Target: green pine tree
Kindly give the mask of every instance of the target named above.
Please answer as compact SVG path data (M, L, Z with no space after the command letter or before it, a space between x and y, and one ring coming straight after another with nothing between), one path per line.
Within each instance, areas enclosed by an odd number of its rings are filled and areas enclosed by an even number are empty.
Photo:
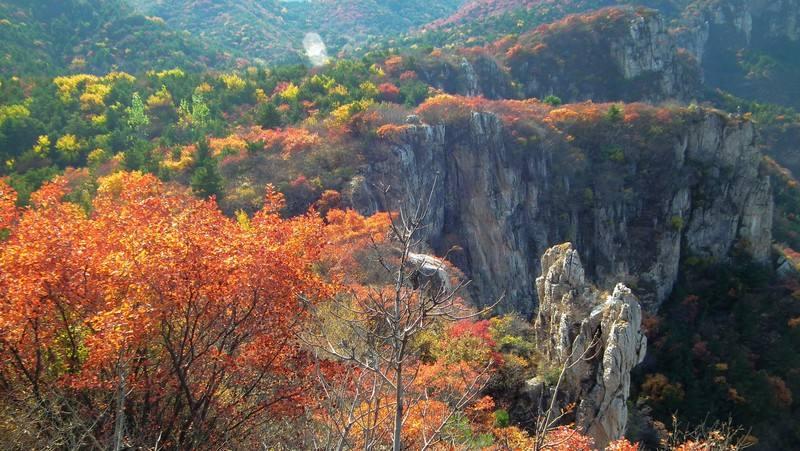
M257 113L257 118L258 124L265 128L273 128L282 126L283 120L281 114L273 103L269 102L260 107Z
M606 118L609 122L613 123L617 123L622 121L624 116L624 110L620 105L616 104L612 104L606 114Z
M223 179L219 172L217 162L211 153L207 140L203 140L198 143L197 147L195 168L191 180L191 187L195 193L205 198L213 196L219 197L222 193L223 189Z
M128 124L131 128L136 136L142 139L146 128L151 123L146 113L144 104L138 92L132 95L131 107L127 108L128 120Z

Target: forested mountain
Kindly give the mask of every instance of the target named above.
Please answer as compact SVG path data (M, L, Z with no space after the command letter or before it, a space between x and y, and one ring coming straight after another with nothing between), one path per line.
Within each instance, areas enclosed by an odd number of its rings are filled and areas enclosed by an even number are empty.
M0 2L1 69L5 74L82 72L102 73L115 69L136 72L144 68L160 70L174 67L223 69L228 67L281 62L296 63L306 61L303 39L307 33L319 33L334 53L342 50L354 51L372 39L408 32L453 12L460 2L455 0L430 5L416 1L379 2L360 0L341 2L283 2L275 0L219 1L161 0L68 0L64 1L38 0L33 1L9 0Z
M131 3L143 14L162 18L171 27L219 46L237 57L263 61L276 59L301 61L302 56L302 32L284 19L286 9L280 1L271 0L217 1L213 2L190 0L136 0Z
M590 451L800 449L800 178L799 0L597 0L341 1L203 0L0 0L0 449L425 449Z
M178 66L199 69L225 64L224 58L209 46L182 32L178 32L166 26L163 21L134 14L125 0L36 0L30 1L10 0L0 2L0 73L8 75L28 75L62 73L66 71L104 73L116 69L136 72L146 68L161 70Z
M334 53L340 50L364 44L369 37L389 36L410 31L417 27L449 14L460 4L461 0L450 0L432 3L420 1L331 0L287 2L276 0L217 1L213 2L186 0L132 0L133 5L142 13L164 18L168 24L179 30L184 30L220 46L242 58L258 61L301 61L304 55L302 42L305 34L312 32L320 34Z
M571 0L563 1L541 0L497 0L493 1L479 0L472 0L464 3L456 12L449 16L433 22L427 26L432 29L474 22L484 21L508 14L516 14L523 15L532 13L543 14L564 15L571 12L584 11L614 4L615 0Z

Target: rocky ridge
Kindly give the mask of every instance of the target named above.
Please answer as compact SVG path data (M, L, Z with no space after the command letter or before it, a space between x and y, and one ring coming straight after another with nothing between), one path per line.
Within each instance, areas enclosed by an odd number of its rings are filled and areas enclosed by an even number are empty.
M701 81L700 71L694 59L679 51L676 40L670 33L663 16L654 10L642 8L621 8L615 7L584 14L569 16L559 22L536 30L520 37L523 48L519 53L512 48L506 62L517 80L522 84L524 97L544 97L552 94L571 102L590 99L596 101L623 100L627 101L642 100L656 102L666 99L688 100L698 92Z
M507 70L494 58L487 54L481 54L458 58L451 61L446 59L438 59L417 68L419 78L436 88L449 93L467 96L479 96L491 99L516 98L517 94Z
M699 60L703 60L705 49L712 34L726 34L727 40L738 35L740 45L747 46L754 44L754 40L783 39L796 42L800 40L800 2L796 0L714 0L716 1L694 2L688 6L682 17L683 26L675 31L682 45L696 55Z
M546 250L541 259L542 275L535 281L540 303L534 326L538 337L537 343L544 351L547 358L561 368L561 374L555 388L547 388L544 381L537 378L527 382L528 395L535 402L536 398L557 396L557 402L552 404L556 415L569 403L576 403L575 416L576 425L591 436L600 448L624 435L627 424L627 402L630 390L630 371L643 360L646 352L647 341L641 329L642 310L637 299L626 286L618 283L611 294L602 293L588 282L578 253L569 242Z
M688 50L701 64L707 84L742 97L756 99L760 101L788 105L795 107L800 106L796 100L800 94L800 86L797 82L799 69L794 57L800 49L800 0L715 0L693 2L688 6L672 31L680 46Z
M554 244L570 240L585 258L587 273L603 287L609 287L624 280L640 298L646 310L655 311L669 295L677 279L681 259L689 256L720 262L728 260L734 248L744 250L758 261L766 261L770 254L773 203L769 178L758 171L762 157L756 146L754 124L713 111L699 110L688 114L674 132L653 137L614 138L625 145L618 149L599 137L587 135L597 128L569 130L570 135L551 131L542 119L527 118L535 129L524 150L497 114L486 111L472 113L464 124L408 124L399 135L385 141L386 159L370 163L353 191L353 203L365 212L385 207L377 194L379 185L391 185L395 204L414 206L431 199L427 240L437 254L443 255L454 245L461 249L450 257L473 281L474 298L485 305L505 294L504 309L530 314L536 310L535 274L540 272L538 257ZM624 154L619 161L609 149Z
M470 96L481 96L492 99L507 98L542 98L554 94L569 102L588 100L601 101L623 100L628 101L640 100L657 102L667 99L689 100L699 92L701 77L695 60L684 52L679 51L676 39L671 35L663 17L654 10L614 7L590 13L572 15L552 25L541 27L521 35L514 41L454 60L439 59L418 68L421 79L448 93Z

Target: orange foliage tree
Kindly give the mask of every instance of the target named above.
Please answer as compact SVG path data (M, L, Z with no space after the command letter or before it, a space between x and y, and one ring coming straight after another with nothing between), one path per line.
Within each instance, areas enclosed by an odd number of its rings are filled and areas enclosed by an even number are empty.
M223 216L213 201L199 200L148 175L121 173L102 179L89 215L78 205L63 201L65 182L50 183L32 196L32 205L14 221L13 193L0 184L0 213L9 231L0 248L0 397L20 409L41 412L25 430L38 430L48 442L80 447L90 444L108 449L125 447L218 448L235 439L238 445L256 447L255 432L264 432L269 417L289 418L302 412L309 395L310 360L295 337L307 315L305 306L332 295L332 288L314 269L325 253L325 224L316 214L284 219L278 215L283 197L269 192L264 209L245 222ZM73 442L57 442L69 436ZM76 429L69 435L64 427Z
M263 144L263 148L268 151L279 151L283 157L287 157L309 149L322 143L319 135L302 128L268 129L263 129L256 127L252 127L239 132L240 136L250 143L259 143Z

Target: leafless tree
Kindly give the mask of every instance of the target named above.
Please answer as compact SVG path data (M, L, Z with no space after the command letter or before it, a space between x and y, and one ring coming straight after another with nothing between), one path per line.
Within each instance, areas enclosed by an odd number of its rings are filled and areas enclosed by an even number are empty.
M91 419L80 413L81 406L69 397L54 391L41 391L35 394L21 390L5 392L0 402L0 417L3 421L0 430L0 449L9 450L26 450L30 449L47 450L102 450L109 449L108 443L101 443L97 436L97 430L103 419L107 419L110 413L109 409L104 410L98 417Z
M684 428L679 422L677 416L673 414L672 423L672 429L662 444L661 449L668 450L675 449L690 441L701 444L704 450L713 451L738 451L750 448L756 445L757 441L744 428L734 425L732 418L725 421L706 422L696 427Z
M423 247L423 237L430 211L432 192L423 203L411 209L401 208L391 216L390 236L393 252L388 252L373 242L374 263L383 275L384 284L335 303L336 307L315 311L323 324L327 320L336 326L334 331L322 327L318 332L309 332L304 339L316 349L320 358L334 360L348 368L337 382L318 370L318 378L328 404L328 431L313 445L318 448L339 450L354 447L356 442L366 449L372 449L383 443L391 442L394 451L404 450L403 435L404 427L411 408L425 409L429 390L414 388L420 368L421 351L415 344L415 339L436 324L475 318L493 309L499 301L478 312L461 304L459 294L468 284L463 280L451 281L446 263L447 255L440 259L414 252ZM421 449L428 449L444 440L441 433L450 420L472 402L487 384L491 360L477 374L469 376L465 389L448 398L446 414L422 430Z

